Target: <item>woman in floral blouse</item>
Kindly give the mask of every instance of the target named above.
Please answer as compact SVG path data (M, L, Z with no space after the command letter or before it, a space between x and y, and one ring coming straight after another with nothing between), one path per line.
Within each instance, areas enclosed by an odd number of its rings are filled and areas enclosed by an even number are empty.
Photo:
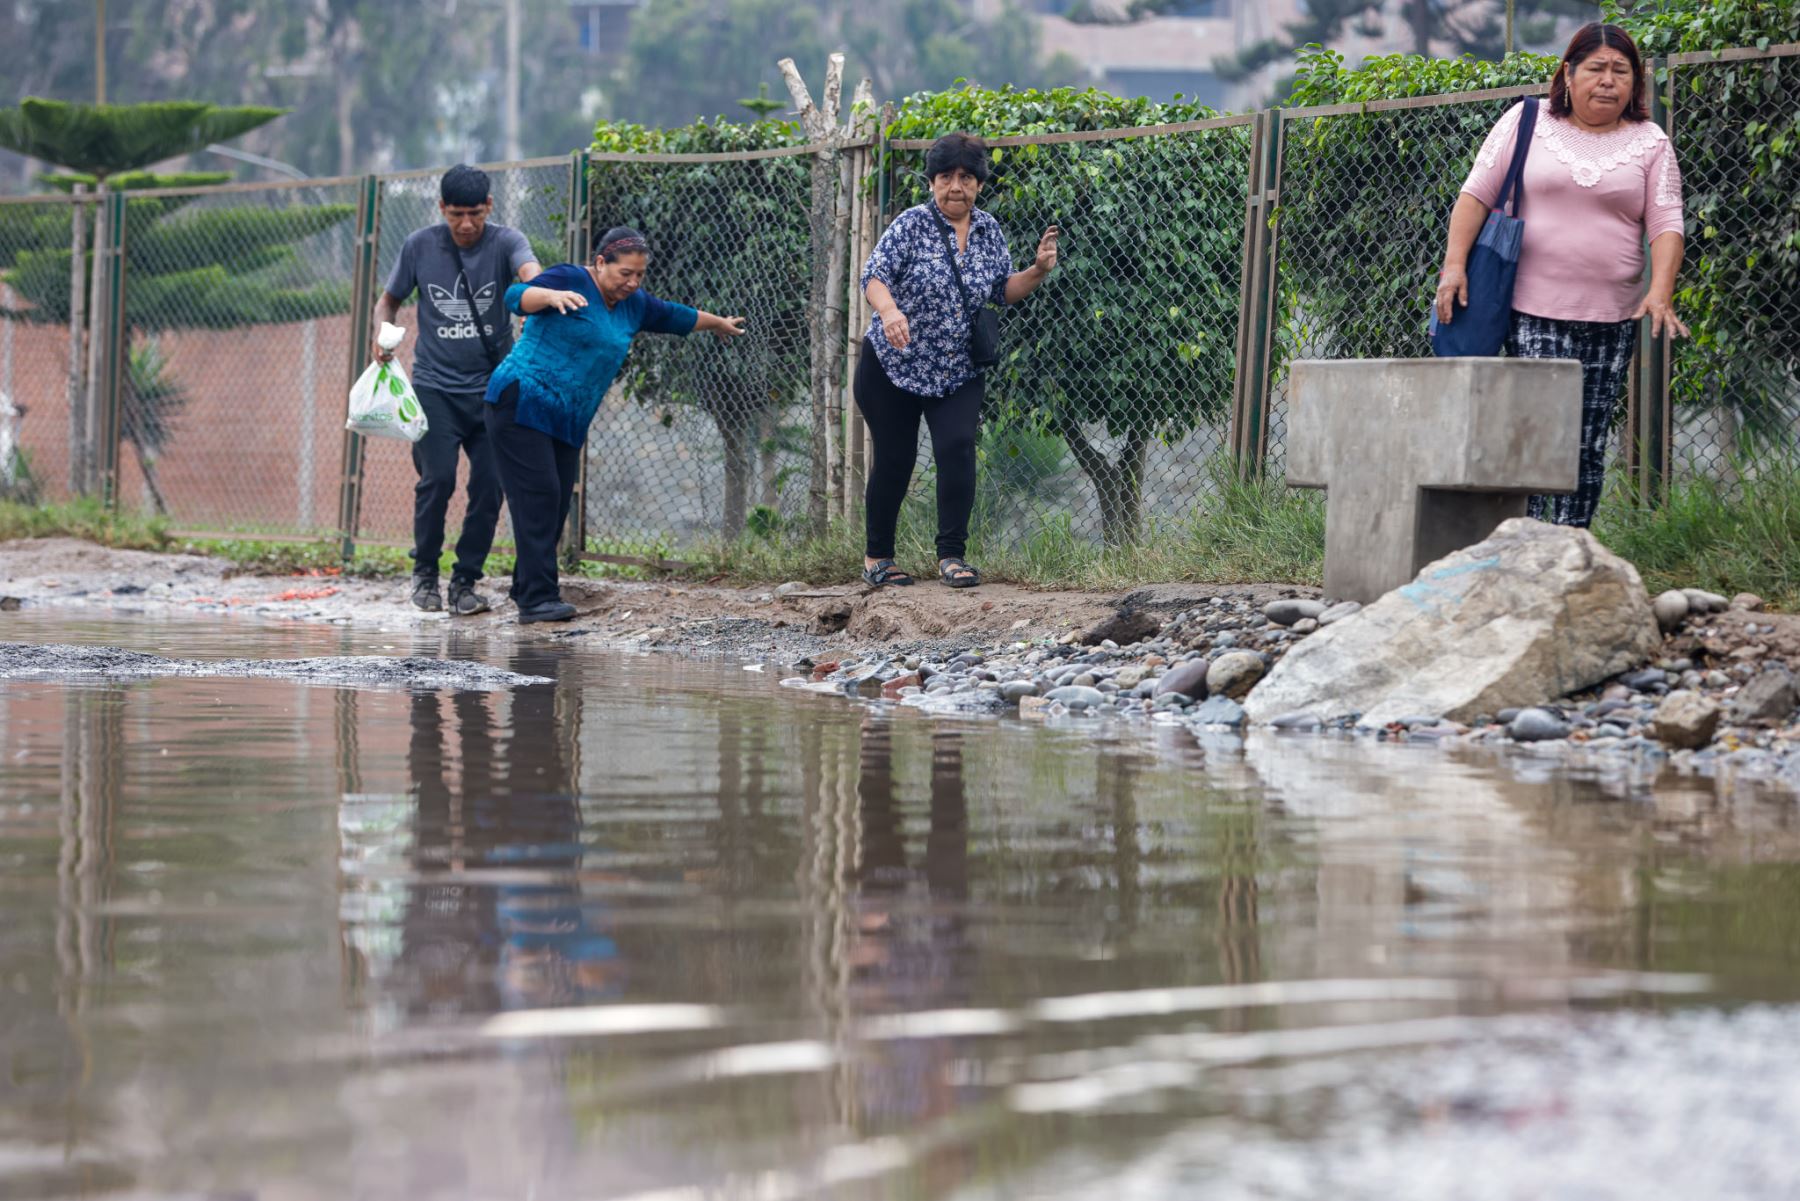
M937 139L925 159L932 200L902 212L882 235L860 277L874 314L854 378L854 397L870 431L874 454L865 497L866 538L864 580L872 586L912 584L914 579L894 563L896 520L915 467L920 419L929 427L938 474L938 574L952 588L974 587L980 574L963 560L976 483L976 433L985 384L969 350L974 306L1018 303L1038 287L1056 265L1058 230L1051 225L1041 237L1032 267L1014 273L1005 237L996 219L975 205L990 172L987 145L977 137L955 132ZM955 261L951 262L950 238L955 238Z
M1641 318L1649 316L1652 337L1689 333L1672 306L1676 277L1684 254L1684 220L1680 172L1669 137L1648 117L1645 66L1629 34L1615 25L1592 23L1576 32L1552 80L1548 105L1535 125L1522 182L1523 235L1506 350L1513 357L1576 359L1583 367L1582 428L1577 492L1568 496L1532 496L1529 512L1541 520L1581 527L1590 525L1603 489L1606 454L1616 404L1626 381ZM1522 105L1500 117L1479 152L1453 213L1435 304L1440 322L1449 323L1468 300L1467 258L1499 194L1518 137ZM1650 281L1644 286L1645 244L1649 245Z

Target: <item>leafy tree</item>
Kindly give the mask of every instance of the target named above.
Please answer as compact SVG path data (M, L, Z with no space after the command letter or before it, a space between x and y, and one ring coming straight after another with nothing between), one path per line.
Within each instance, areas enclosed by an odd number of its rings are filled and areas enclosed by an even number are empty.
M819 12L780 0L667 0L638 9L634 19L626 58L611 109L614 117L631 122L675 126L737 110L737 98L762 86L782 87L775 63L785 55L803 62L819 61L825 53Z
M176 4L163 0L110 0L108 98L133 101L184 100L280 106L291 111L287 120L252 133L240 146L320 176L504 157L501 131L504 52L503 7L497 3L446 3L442 0L226 0ZM586 143L601 92L593 57L580 45L568 0L521 0L526 51L522 62L521 139L526 156L561 153ZM8 63L18 93L83 99L94 95L94 6L91 0L11 0L0 8L0 44L31 48Z
M691 405L705 413L716 426L724 449L724 535L731 539L745 531L761 459L762 506L774 510L781 482L774 464L789 448L789 432L780 427L781 412L806 394L810 351L806 307L810 284L810 162L804 155L736 162L663 164L595 163L591 170L594 225L630 224L645 231L653 249L653 288L659 293L714 311L744 314L749 334L727 346L701 340L642 338L635 344L619 380L626 396L642 403ZM748 123L706 122L664 130L604 122L596 129L593 150L611 152L708 153L776 148L805 143L797 125L766 119Z
M0 111L0 144L68 169L45 178L55 187L104 183L131 194L125 205L125 338L130 355L122 390L121 434L133 444L159 510L165 508L154 465L171 438L173 417L188 395L170 376L170 364L154 340L159 333L188 328L238 328L312 318L348 310L349 286L314 270L301 246L343 225L355 209L345 204L305 205L291 192L284 207L261 207L240 201L215 208L208 199L155 193L226 181L226 173L155 174L140 169L268 122L280 113L270 109L219 109L205 104L87 105L28 99L15 111ZM0 240L15 248L4 268L6 281L30 306L5 317L58 323L69 321L71 255L65 222L39 214L22 237Z
M867 76L879 96L899 96L918 89L947 87L962 78L1026 84L1072 79L1078 68L1064 58L1042 63L1034 17L1008 2L993 20L971 20L965 6L953 0L897 0L892 4L867 5L837 0L801 7L777 0L661 0L638 11L613 106L614 116L648 124L677 124L733 110L736 100L762 83L781 87L774 64L784 56L811 63L837 47L847 50L845 95L851 95L858 79Z
M210 143L229 140L279 117L284 110L261 107L223 108L202 102L182 101L131 105L83 104L27 96L15 110L0 110L0 147L43 160L103 182L108 176L145 167L197 150Z
M1003 317L1003 360L988 375L990 403L1001 422L1056 433L1095 488L1107 544L1128 545L1140 532L1143 514L1142 481L1149 447L1174 441L1203 423L1221 421L1230 408L1249 141L1243 128L1197 135L1003 148L995 153L997 175L983 195L982 205L1002 222L1017 265L1023 265L1046 225L1055 222L1065 228L1064 257L1055 275L1018 310ZM969 128L994 135L1105 129L1201 119L1212 114L1202 106L1122 99L1096 90L968 89L909 97L890 133L897 138L927 138ZM928 192L919 153L898 159L894 192L895 208L923 201Z

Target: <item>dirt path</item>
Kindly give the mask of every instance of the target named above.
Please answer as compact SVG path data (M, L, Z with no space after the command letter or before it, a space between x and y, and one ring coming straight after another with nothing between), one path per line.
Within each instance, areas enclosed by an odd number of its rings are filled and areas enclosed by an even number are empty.
M1265 602L1279 596L1316 596L1318 590L1285 586L1160 585L1122 592L1036 591L999 583L958 591L933 582L875 591L860 586L735 588L702 585L564 580L565 597L580 610L576 620L559 625L519 627L509 602L499 601L494 612L465 619L422 613L406 603L407 581L230 574L230 564L202 556L110 549L67 537L0 543L0 609L48 607L156 614L235 614L267 619L367 624L386 628L444 622L529 639L584 639L719 655L818 655L868 648L956 648L1082 632L1088 641L1133 642L1171 615L1217 595ZM498 601L506 586L503 578L483 586Z

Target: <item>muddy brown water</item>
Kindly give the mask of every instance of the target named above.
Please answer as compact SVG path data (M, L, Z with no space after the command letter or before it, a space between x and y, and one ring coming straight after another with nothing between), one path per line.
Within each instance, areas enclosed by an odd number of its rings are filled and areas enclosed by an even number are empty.
M1189 734L932 719L781 688L778 670L322 627L135 622L21 614L5 628L9 640L107 644L183 657L424 654L471 657L555 683L488 693L349 689L254 679L0 683L0 1196L159 1198L1246 1198L1784 1198L1799 1195L1800 827L1791 798L1717 795L1705 781L1655 781L1314 739L1198 742Z

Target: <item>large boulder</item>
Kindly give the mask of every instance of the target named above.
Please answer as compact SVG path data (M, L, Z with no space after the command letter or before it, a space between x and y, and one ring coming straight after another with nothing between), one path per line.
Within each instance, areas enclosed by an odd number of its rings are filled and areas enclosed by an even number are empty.
M1610 678L1647 660L1660 649L1661 635L1641 579L1631 564L1606 550L1586 531L1517 517L1502 523L1488 539L1429 564L1415 579L1345 619L1324 627L1291 650L1244 701L1251 721L1262 724L1287 713L1309 712L1326 721L1360 713L1362 725L1379 726L1404 716L1430 715L1463 721L1504 709L1541 704Z

